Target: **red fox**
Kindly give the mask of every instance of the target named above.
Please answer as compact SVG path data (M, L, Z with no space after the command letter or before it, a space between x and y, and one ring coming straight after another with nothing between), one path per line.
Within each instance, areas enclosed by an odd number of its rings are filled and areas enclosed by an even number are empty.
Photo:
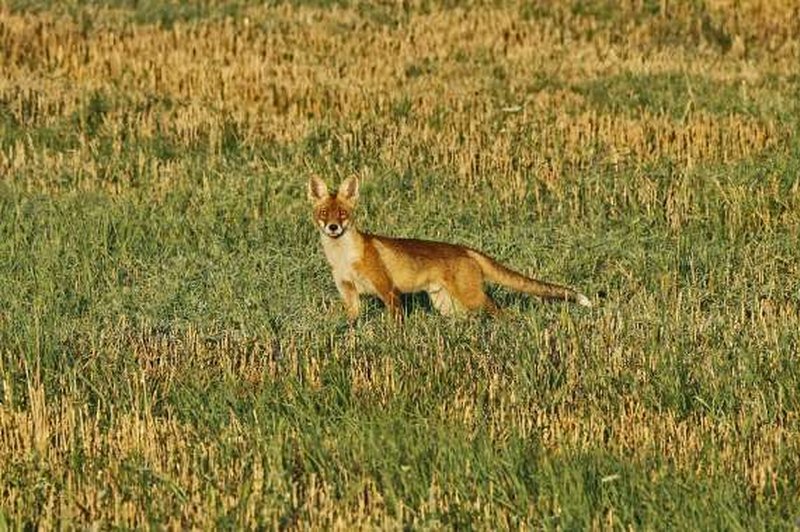
M400 293L427 292L434 307L445 316L459 310L472 310L483 309L492 313L498 313L498 307L484 291L484 280L544 298L571 301L590 308L592 303L586 296L566 287L529 278L504 266L485 254L465 246L446 243L375 235L359 231L352 220L352 214L359 196L359 183L355 175L342 182L336 194L330 193L325 183L317 177L312 177L308 184L308 197L313 205L314 221L321 233L323 249L332 270L336 285L344 302L349 320L354 322L360 311L359 294L373 294L379 297L393 316L402 320Z

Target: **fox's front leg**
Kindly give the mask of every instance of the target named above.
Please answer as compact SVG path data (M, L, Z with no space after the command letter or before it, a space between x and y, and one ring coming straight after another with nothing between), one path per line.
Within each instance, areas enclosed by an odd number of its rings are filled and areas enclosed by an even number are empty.
M400 293L392 281L385 268L371 268L365 273L368 280L374 289L375 294L379 297L386 307L390 315L399 322L403 322L403 314Z
M353 282L339 279L335 279L337 288L343 300L348 318L349 322L354 322L358 316L360 311L360 304L359 295L356 287Z
M403 322L403 316L402 305L399 292L393 287L389 287L383 290L379 290L378 295L386 307L390 315L399 322Z

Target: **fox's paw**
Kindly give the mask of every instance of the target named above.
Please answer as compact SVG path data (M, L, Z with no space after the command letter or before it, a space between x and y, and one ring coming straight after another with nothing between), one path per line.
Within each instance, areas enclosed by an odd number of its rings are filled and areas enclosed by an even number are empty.
M576 296L576 302L581 305L585 307L590 308L594 305L592 303L585 295L578 293Z

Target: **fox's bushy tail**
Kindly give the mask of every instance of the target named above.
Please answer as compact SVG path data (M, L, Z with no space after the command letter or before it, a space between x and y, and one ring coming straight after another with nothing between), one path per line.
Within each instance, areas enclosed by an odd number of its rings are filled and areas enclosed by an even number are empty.
M530 294L547 299L570 301L590 308L593 304L586 296L567 287L530 278L506 267L490 257L474 250L469 250L468 254L478 263L486 279L491 282L505 286L514 290Z

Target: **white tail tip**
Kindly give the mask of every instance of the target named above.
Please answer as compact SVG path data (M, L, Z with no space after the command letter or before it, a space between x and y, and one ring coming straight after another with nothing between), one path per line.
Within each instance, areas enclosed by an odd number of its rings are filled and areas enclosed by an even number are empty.
M588 308L590 308L594 305L592 303L585 295L578 293L576 297L576 302L581 305Z

